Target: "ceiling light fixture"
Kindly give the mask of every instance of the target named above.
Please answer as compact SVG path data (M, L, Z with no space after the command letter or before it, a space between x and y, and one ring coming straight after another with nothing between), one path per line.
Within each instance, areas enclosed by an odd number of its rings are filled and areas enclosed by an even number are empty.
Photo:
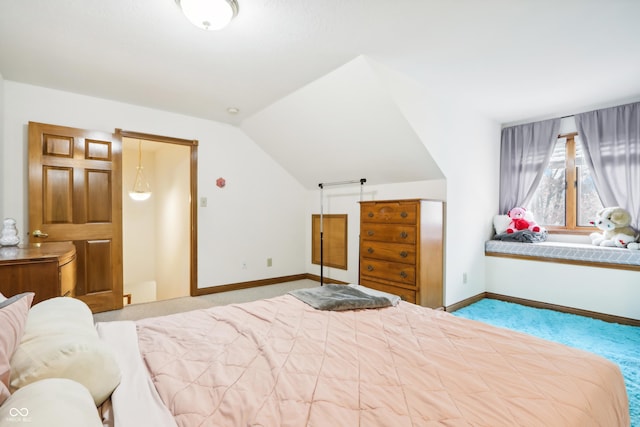
M142 161L141 140L139 140L138 153L138 163L136 175L134 184L133 188L129 193L130 198L136 201L142 201L147 200L151 196L150 185L146 179L143 172Z
M175 0L188 20L198 27L205 30L219 30L227 26L238 13L238 4L236 0Z

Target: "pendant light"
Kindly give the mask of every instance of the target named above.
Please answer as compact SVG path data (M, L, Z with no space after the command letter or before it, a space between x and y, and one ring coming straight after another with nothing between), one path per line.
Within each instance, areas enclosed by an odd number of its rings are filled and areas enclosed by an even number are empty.
M200 28L208 31L219 30L227 26L238 13L238 4L236 0L175 0L181 9L183 13L191 23Z
M136 201L142 201L147 200L151 196L150 185L146 179L144 175L142 163L142 159L141 140L139 140L138 149L138 163L137 167L135 180L133 188L129 193L130 198Z

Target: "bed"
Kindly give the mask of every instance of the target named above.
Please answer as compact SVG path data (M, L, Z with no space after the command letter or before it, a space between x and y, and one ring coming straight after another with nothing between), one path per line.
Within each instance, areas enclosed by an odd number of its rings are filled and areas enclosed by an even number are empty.
M11 361L11 386L16 390L0 408L0 426L16 424L19 408L33 408L27 416L31 426L94 426L97 405L102 416L101 425L121 427L136 426L427 426L630 426L628 403L623 378L617 365L594 354L401 301L389 296L387 307L354 310L343 306L337 311L315 308L295 294L130 322L102 322L82 330L86 340L81 346L70 342L63 349L53 337L83 322L81 314L70 316L76 309L87 310L79 301L67 298L49 300L33 307L27 321L25 336ZM39 343L42 364L51 367L52 350L68 369L57 368L55 376L74 376L65 381L35 378L31 363L20 359L30 341L42 335L54 348L44 353ZM27 390L49 381L47 390L38 392L53 409L58 410L59 425L52 414L39 412ZM87 411L79 411L78 405L62 395L76 382L84 385L76 391ZM87 421L71 423L70 410L82 412ZM26 368L31 371L29 384L17 384ZM51 321L50 312L59 318Z
M112 396L116 425L137 425L151 413L155 414L154 426L548 426L629 426L628 400L619 367L601 357L544 340L403 302L385 308L341 311L318 310L290 294L274 298L130 322L112 322L97 325L100 335L124 356L128 364L139 355L129 373L125 367L121 383ZM140 390L150 392L142 402Z

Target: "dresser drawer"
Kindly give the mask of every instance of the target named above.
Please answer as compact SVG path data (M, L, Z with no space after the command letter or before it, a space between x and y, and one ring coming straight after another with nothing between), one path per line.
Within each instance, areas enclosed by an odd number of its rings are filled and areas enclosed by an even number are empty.
M361 277L367 276L384 279L408 285L415 286L415 266L413 265L391 262L366 258L362 258L360 265L360 273Z
M417 219L417 205L413 203L385 202L370 204L361 204L361 222L368 222L391 223L410 224L415 224Z
M415 264L416 260L416 246L413 244L390 243L364 240L361 242L360 251L363 257L411 264Z
M397 243L416 244L416 227L408 225L393 225L370 223L363 223L361 227L361 239L363 240L380 241Z
M389 285L369 280L363 279L360 281L360 285L364 286L381 291L400 296L402 300L416 304L416 292L411 290L399 287Z

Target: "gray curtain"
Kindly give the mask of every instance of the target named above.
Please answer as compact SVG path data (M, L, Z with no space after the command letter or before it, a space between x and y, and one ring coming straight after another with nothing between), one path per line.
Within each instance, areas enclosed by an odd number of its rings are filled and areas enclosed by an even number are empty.
M530 200L542 177L543 172L548 164L557 140L560 124L560 118L504 128L501 135L501 153L499 206L500 214L506 214L510 208L519 206L526 207L526 203Z
M578 114L575 117L578 132L582 139L586 162L591 171L597 191L602 201L605 206L619 206L628 210L633 218L631 226L638 230L640 226L640 102Z

